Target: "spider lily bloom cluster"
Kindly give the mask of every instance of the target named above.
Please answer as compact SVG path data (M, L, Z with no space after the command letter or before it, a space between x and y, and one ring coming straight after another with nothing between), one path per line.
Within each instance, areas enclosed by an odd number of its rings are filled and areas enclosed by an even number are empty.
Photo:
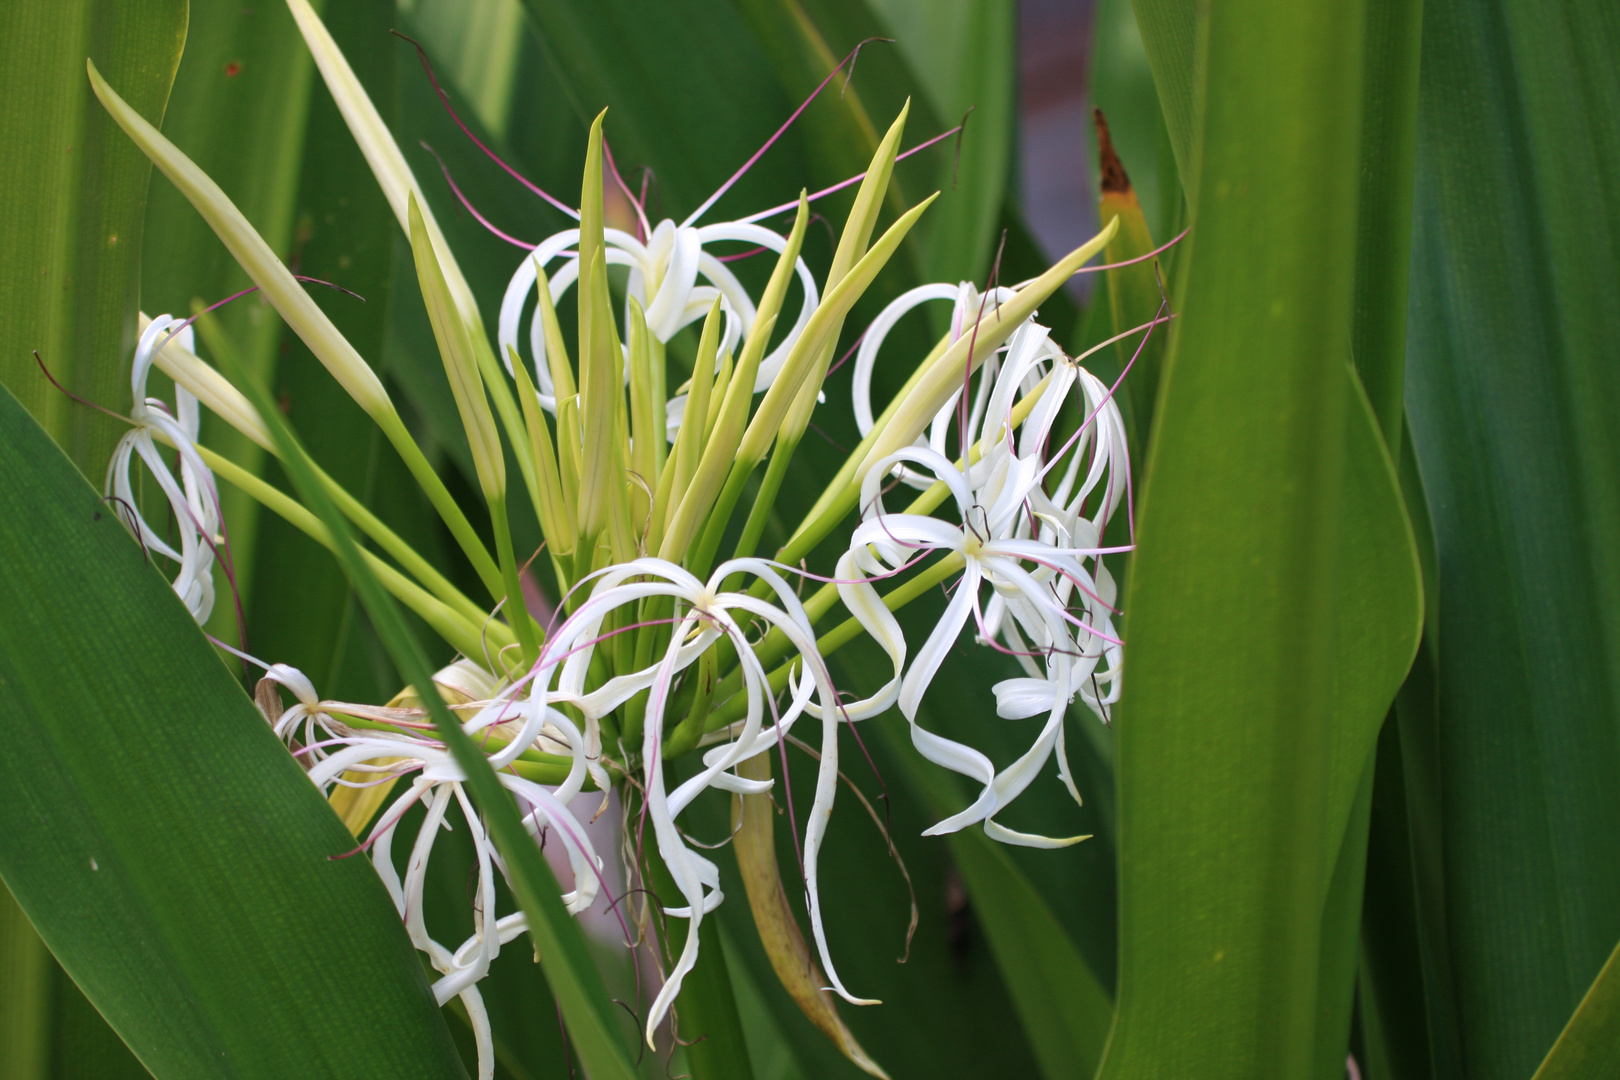
M969 285L929 286L900 298L868 329L856 366L856 414L864 440L772 560L755 553L789 462L817 404L847 316L927 207L927 201L876 229L906 120L901 112L862 177L828 271L818 283L800 255L810 210L803 194L787 236L750 221L697 226L713 198L680 225L645 221L638 237L604 227L602 191L610 166L599 116L591 131L576 226L547 239L517 259L492 346L468 287L402 155L305 0L288 0L320 69L410 240L436 341L468 440L497 549L492 555L407 433L381 383L219 189L90 70L95 91L117 121L204 215L265 296L393 442L465 554L487 596L468 597L326 476L313 471L334 504L378 549L363 556L380 583L462 655L437 677L534 836L559 838L573 873L565 904L575 914L602 898L605 866L573 810L584 791L617 788L652 827L653 845L633 857L655 861L679 894L658 896L664 916L690 922L645 1020L649 1042L698 958L699 922L725 898L717 866L688 842L678 820L705 793L760 795L773 781L745 777L743 764L783 748L804 716L820 724L818 778L800 846L815 953L834 992L864 1005L838 978L823 923L817 864L837 786L841 728L900 707L922 756L982 785L973 805L927 830L939 834L980 822L993 838L1041 847L1074 842L1013 831L994 819L1056 755L1058 775L1078 800L1063 748L1066 707L1077 696L1103 719L1119 694L1122 646L1112 623L1114 592L1101 536L1129 490L1124 433L1111 391L1055 346L1035 309L1107 244L1113 225L1035 280L981 296ZM277 664L267 678L294 694L290 710L266 696L261 707L370 854L414 942L438 972L438 1001L461 997L478 1038L481 1077L493 1075L490 1032L477 985L501 947L528 928L526 913L497 914L494 876L509 868L466 790L467 773L406 694L384 707L323 702L303 675ZM1017 657L1025 674L985 690L1001 717L1047 716L1031 748L1008 768L915 722L922 695L971 615L980 641ZM473 936L453 949L430 938L422 918L423 885L437 834L455 805L467 822L478 857ZM154 362L195 398L269 450L276 448L247 398L160 317L143 337L135 391ZM936 298L956 303L952 326L881 415L873 417L867 388L887 333L907 307ZM196 422L159 423L161 437L181 449L186 490L207 488L210 469L328 547L335 539L324 520L196 440ZM507 517L508 446L537 515L561 609L549 627L528 612ZM888 651L893 678L853 701L834 686L825 655L863 632ZM944 620L912 652L892 610L947 581L954 588ZM756 296L707 247L722 242L754 244L778 256L768 281ZM802 560L834 534L847 538L824 586L801 603ZM691 323L702 324L693 366L671 395L665 345ZM420 803L426 812L400 878L392 854L404 810ZM892 475L922 491L902 513L886 508L881 491ZM671 789L665 761L701 751L702 768ZM774 962L810 965L780 934L761 933ZM573 289L578 336L567 342L556 306ZM208 499L187 499L199 530L212 530ZM615 302L607 267L629 268L622 302ZM851 618L818 636L817 626L841 603ZM722 560L721 546L741 513L741 537ZM795 280L800 294L791 326L782 318ZM764 465L751 505L739 505Z

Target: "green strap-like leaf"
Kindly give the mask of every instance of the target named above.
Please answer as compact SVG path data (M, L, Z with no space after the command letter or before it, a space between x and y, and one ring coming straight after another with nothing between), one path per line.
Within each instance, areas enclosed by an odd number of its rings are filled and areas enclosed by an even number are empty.
M1357 282L1352 344L1354 360L1392 454L1399 448L1403 415L1407 296L1411 258L1412 204L1422 4L1413 0L1367 0L1363 117L1361 187L1357 219Z
M874 0L872 6L890 25L899 49L940 116L952 125L973 110L958 154L941 160L933 185L944 192L926 231L923 264L928 281L972 280L983 284L993 258L1000 211L1006 189L1016 123L1016 5L1009 0L936 0L922 5L911 0ZM945 307L930 309L938 316L935 330L943 330L948 321Z
M1195 201L1197 175L1192 158L1194 127L1198 120L1195 31L1199 14L1195 0L1133 0L1132 4L1156 87L1177 169L1184 186L1189 205Z
M1347 3L1303 7L1262 2L1213 8L1204 27L1210 98L1203 112L1190 260L1146 470L1125 632L1132 651L1132 685L1120 711L1115 763L1120 796L1121 965L1117 1023L1102 1076L1304 1077L1315 1051L1324 900L1375 733L1416 645L1420 593L1415 558L1390 463L1363 399L1332 342L1347 340L1351 314L1359 102L1345 93L1359 84L1360 5Z
M663 213L680 221L760 147L794 107L780 94L754 39L730 5L707 4L697 0L624 0L607 6L582 0L524 0L544 48L583 121L611 106L611 138L617 165L629 182L637 165L655 169ZM769 202L738 202L757 210L791 198L802 183L803 166L788 171L791 186L779 193L760 194L756 176L749 176L742 187ZM773 148L770 172L796 161L797 138Z
M1 758L0 874L68 972L158 1079L230 1077L445 1077L463 1074L420 965L374 873L363 858L339 859L354 843L212 653L196 626L117 520L9 394L0 395L0 583L0 723L7 751Z
M986 908L979 919L1006 980L1026 1037L1047 1078L1090 1075L1100 1061L1112 1018L1112 1002L1039 892L1000 846L975 828L950 835L950 846L955 863L976 902Z
M1069 886L1063 894L1039 887L1006 847L989 839L976 825L945 837L951 861L972 904L973 917L1006 984L1009 1001L1042 1075L1051 1079L1091 1075L1100 1061L1112 1020L1113 1004L1106 986L1082 953L1077 935L1099 933L1094 924L1112 921L1112 908L1093 904L1096 891L1086 879L1096 874L1095 858L1107 862L1106 841L1094 838L1063 852L1032 852L1042 870L1058 875ZM1020 731L985 731L994 704L987 687L1002 673L1001 658L984 650L962 656L925 700L919 719L925 727L992 743L988 749L999 756L1019 745ZM903 796L895 801L928 822L950 815L972 800L954 775L921 759L905 734L900 717L892 714L878 721L877 745L888 748ZM1066 830L1090 831L1092 816L1072 825L1075 808L1068 794L1056 784L1038 784L1020 798L1061 816ZM886 660L875 648L853 646L837 661L862 683L880 677ZM1104 796L1088 778L1082 734L1069 747L1089 808ZM912 997L886 1002L883 1009L904 1008ZM1077 728L1097 722L1087 714L1070 721ZM1056 905L1088 924L1060 918ZM927 837L920 842L925 851L939 842ZM908 611L921 625L929 616ZM886 764L881 775L893 776Z

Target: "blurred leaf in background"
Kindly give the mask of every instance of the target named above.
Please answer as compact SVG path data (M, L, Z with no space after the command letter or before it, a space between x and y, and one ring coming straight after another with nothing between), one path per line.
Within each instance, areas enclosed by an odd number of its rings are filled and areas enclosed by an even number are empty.
M12 4L0 18L6 46L0 53L0 72L10 95L0 123L6 200L0 212L0 257L8 270L0 284L0 377L68 451L82 471L97 484L122 426L69 400L42 377L30 353L37 349L58 380L72 392L122 413L129 394L124 364L134 346L148 163L105 114L90 92L83 65L89 56L128 87L130 103L155 122L163 118L187 33L185 0L147 0L127 4L66 0L58 4Z
M1433 515L1439 582L1435 768L1409 803L1439 812L1445 924L1426 928L1447 942L1463 1053L1446 1074L1491 1080L1530 1075L1620 938L1620 653L1620 428L1620 368L1614 356L1620 329L1620 68L1620 15L1612 4L1427 1L1424 16L1407 397L1413 440Z

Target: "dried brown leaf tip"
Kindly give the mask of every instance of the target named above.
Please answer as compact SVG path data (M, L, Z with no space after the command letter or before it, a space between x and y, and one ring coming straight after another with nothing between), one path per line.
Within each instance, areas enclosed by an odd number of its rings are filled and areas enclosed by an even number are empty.
M1106 119L1102 109L1094 107L1093 116L1098 146L1101 181L1100 185L1102 194L1126 194L1132 192L1131 184L1124 166L1113 147Z

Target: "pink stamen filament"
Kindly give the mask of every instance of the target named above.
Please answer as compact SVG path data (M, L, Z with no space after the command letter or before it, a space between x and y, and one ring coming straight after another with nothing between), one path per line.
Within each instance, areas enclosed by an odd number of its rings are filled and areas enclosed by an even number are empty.
M857 351L868 331L864 329L843 356L836 361L828 370L826 377L829 377L845 364Z
M96 410L122 422L133 426L135 422L131 418L112 409L82 397L69 390L60 383L51 372L43 360L38 350L33 350L33 354L42 372L55 389L76 403Z
M447 183L463 207L487 231L506 242L525 250L531 251L537 246L512 236L493 225L471 202L459 187L442 158L425 140L419 144L435 158Z
M691 226L752 168L758 161L786 132L797 119L846 65L851 64L865 45L891 39L869 38L859 43L823 80L808 97L789 117L755 154L751 157L707 199L682 222L681 228ZM788 208L796 206L797 202L788 204Z
M604 155L611 175L621 191L635 209L638 220L638 241L645 242L650 235L651 229L642 203L631 190L618 169L608 141L604 134L603 143Z
M182 322L175 324L161 342L154 347L153 352L160 353L180 333L190 326L203 315L211 313L231 302L246 296L258 290L259 286L254 285L232 294L200 310ZM294 279L304 283L321 285L353 297L365 303L365 298L359 294L332 282L306 275L293 274Z
M1075 360L1076 362L1106 346L1138 332L1147 330L1132 356L1105 395L1086 416L1081 424L1054 456L1050 457L1042 471L1042 478L1060 462L1082 435L1086 433L1104 407L1114 396L1145 347L1157 325L1169 323L1174 316L1163 314L1165 307L1161 305L1160 312L1150 322L1131 328L1100 343ZM1009 408L1007 424L1011 425L1011 412Z
M521 174L481 141L462 120L450 103L447 95L440 85L425 51L417 41L395 30L389 31L411 44L416 50L420 62L437 96L453 120L470 141L506 172L534 194L540 197L555 208L574 219L579 219L579 212L549 194Z
M897 155L896 162L906 159L954 135L962 128L958 125ZM868 171L863 172L837 184L819 191L806 197L808 202L813 202L864 180ZM794 200L740 219L739 223L755 223L780 213L795 209L798 205L798 201Z
M768 251L769 249L763 246L757 246L749 250L739 253L721 256L717 256L717 260L723 263L743 260Z

